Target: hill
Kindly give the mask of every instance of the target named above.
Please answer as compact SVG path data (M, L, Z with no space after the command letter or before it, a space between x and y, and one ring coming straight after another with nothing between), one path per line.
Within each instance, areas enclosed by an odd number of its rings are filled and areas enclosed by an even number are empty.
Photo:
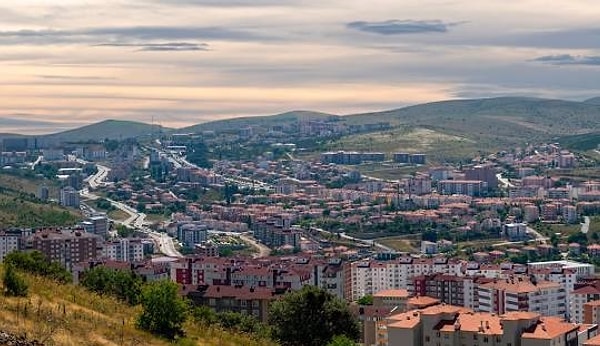
M70 130L47 135L39 136L38 141L53 143L60 142L99 141L106 139L114 139L119 140L147 135L158 132L161 128L156 126L140 122L117 120L107 120ZM164 130L171 130L162 128Z
M348 116L348 121L357 122L364 122L374 117L395 123L432 128L448 133L466 136L473 139L480 137L497 137L508 142L522 142L540 137L545 138L559 135L578 134L590 132L600 127L600 105L569 101L547 99L516 97L500 97L498 98L443 101L407 107L384 112L353 115Z
M585 103L597 105L600 105L600 97L593 97L595 98L588 99L583 102Z
M600 132L591 133L579 135L565 136L558 139L558 142L565 147L573 150L582 151L586 151L591 150L598 149L600 145Z
M135 328L135 319L139 312L139 307L131 307L110 297L102 296L92 293L78 286L59 284L48 279L30 275L24 275L29 285L29 296L25 298L16 298L0 295L0 331L18 335L26 335L28 339L41 341L49 345L171 345L171 343ZM199 327L190 322L185 326L186 338L177 344L183 345L222 346L264 346L273 345L268 342L255 340L248 336L226 332L220 329Z
M267 116L251 116L207 122L176 130L177 132L186 133L198 133L204 131L209 131L224 132L236 130L236 131L243 127L252 126L259 128L268 128L277 125L284 125L296 122L300 120L311 120L340 119L340 117L336 115L324 113L308 111L292 111L280 114Z

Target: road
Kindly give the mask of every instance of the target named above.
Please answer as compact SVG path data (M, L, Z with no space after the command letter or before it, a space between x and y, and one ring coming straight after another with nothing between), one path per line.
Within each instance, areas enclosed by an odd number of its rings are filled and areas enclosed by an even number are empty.
M243 234L240 234L239 237L245 242L249 243L254 247L259 250L259 253L254 255L253 257L255 258L259 258L268 257L272 250L265 245L260 243L253 238Z
M337 235L339 234L340 238L364 244L371 246L374 246L388 252L398 252L394 249L377 242L373 240L369 240L357 238L350 236L345 233L334 233L320 228L313 227L311 228L321 233L327 233L333 235Z
M183 257L183 255L176 249L172 238L166 234L153 231L146 227L145 226L145 222L146 214L138 212L137 210L123 203L108 198L104 198L108 201L116 208L121 210L129 215L127 219L120 223L128 227L131 227L151 237L158 247L160 252L170 257ZM89 177L86 181L92 189L106 184L105 180L107 175L110 170L107 166L96 165L98 169L97 173ZM97 199L101 197L90 192L88 188L85 188L80 191L80 195L86 198L92 199ZM78 161L83 161L84 164L88 162L78 159Z
M589 230L590 224L590 219L588 216L584 216L584 223L581 224L581 232L585 234L587 234Z
M547 237L545 237L534 229L528 226L527 228L527 232L534 235L535 240L541 244L547 244L547 241L550 239Z
M508 179L504 178L503 178L501 173L496 174L496 176L501 185L502 185L509 188L516 186L515 185L511 183Z
M250 244L258 250L258 253L253 256L255 258L259 258L268 257L272 250L264 244L260 243L255 239L243 233L212 230L208 230L208 233L213 234L218 234L231 236L238 237L243 241Z

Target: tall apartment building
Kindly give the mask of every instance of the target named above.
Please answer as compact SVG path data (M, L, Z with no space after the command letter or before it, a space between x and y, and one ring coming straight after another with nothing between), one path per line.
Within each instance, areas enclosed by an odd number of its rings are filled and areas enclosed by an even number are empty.
M420 259L407 256L390 261L374 261L366 260L354 262L349 265L350 275L351 279L346 281L350 288L346 290L348 293L347 298L354 301L365 295L371 295L380 291L392 289L408 289L412 284L412 278L422 275L434 274L438 273L452 275L460 275L462 264L442 257L429 259Z
M97 235L102 238L107 238L109 229L110 226L108 218L106 214L102 213L95 213L86 219L82 224L86 232L91 233Z
M63 206L68 207L79 208L80 206L80 199L79 192L72 187L71 186L67 186L60 190L59 197L59 204Z
M483 181L457 180L442 180L438 182L438 193L447 195L458 194L472 196L481 196L485 190L485 186Z
M122 262L138 262L143 260L144 258L143 244L141 239L135 239L123 238L117 240L107 241L103 243L102 253L102 257L112 260Z
M483 181L486 185L487 189L492 190L498 188L498 180L494 166L489 164L484 165L477 165L465 171L465 180L478 181Z
M15 232L7 231L0 231L0 262L2 262L5 256L10 253L15 251L19 251L21 248L21 234Z
M208 237L207 226L203 224L199 223L183 223L177 225L177 236L178 240L182 242L186 247L194 247L195 244L200 244L207 241Z
M70 270L73 264L97 258L100 252L100 238L93 234L87 233L81 230L43 230L35 233L27 239L28 246L32 249L40 251L51 261L60 263Z
M518 311L539 313L545 316L558 316L562 318L566 317L568 309L566 297L566 289L557 283L546 281L531 281L526 277L519 276L505 279L499 279L477 286L478 311L501 314Z
M275 248L288 245L296 248L300 248L301 231L285 227L285 225L278 225L271 221L267 222L261 222L253 224L253 233L254 237L266 245Z
M539 313L527 312L512 312L501 315L488 313L477 313L467 308L448 305L436 305L423 309L410 311L400 314L393 315L385 320L378 323L377 346L480 346L484 345L503 346L576 346L595 336L597 332L597 325L580 325L566 322L556 317L543 317Z

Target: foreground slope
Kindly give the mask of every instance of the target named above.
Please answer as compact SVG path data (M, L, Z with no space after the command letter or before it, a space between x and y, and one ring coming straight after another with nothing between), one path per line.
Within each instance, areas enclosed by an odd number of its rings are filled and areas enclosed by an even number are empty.
M135 319L139 311L139 307L130 307L112 298L99 296L75 285L61 285L47 279L29 275L24 275L29 284L29 296L25 298L16 298L0 295L0 331L21 335L25 333L28 339L41 341L46 344L63 345L168 345L171 343L135 328ZM268 342L254 340L247 336L234 334L217 329L194 326L190 323L185 328L188 337L179 344L210 346L234 346L238 345L251 346L269 346Z

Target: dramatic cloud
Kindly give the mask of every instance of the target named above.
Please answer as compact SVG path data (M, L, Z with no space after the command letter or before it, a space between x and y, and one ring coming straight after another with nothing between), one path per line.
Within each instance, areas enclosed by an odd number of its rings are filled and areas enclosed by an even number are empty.
M114 47L133 47L138 48L137 51L154 51L159 52L176 51L174 52L183 51L208 51L209 49L207 44L203 43L175 42L168 42L164 43L106 43L98 44L95 46Z
M424 33L443 33L447 32L450 26L457 25L454 23L445 23L439 20L423 21L425 20L389 20L381 22L375 22L357 21L346 24L348 28L370 33L385 35L415 34Z
M555 65L583 65L600 66L600 56L576 56L568 54L564 54L560 55L551 55L539 57L532 60L533 61L538 62Z

